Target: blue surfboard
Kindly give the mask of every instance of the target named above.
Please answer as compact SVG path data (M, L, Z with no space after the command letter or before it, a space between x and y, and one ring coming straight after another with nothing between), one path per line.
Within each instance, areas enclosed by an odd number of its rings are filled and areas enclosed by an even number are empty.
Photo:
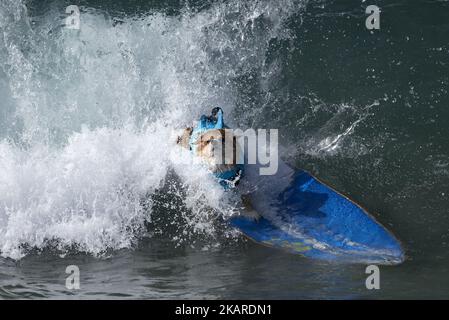
M355 203L326 185L305 171L292 169L281 161L277 175L270 176L260 176L257 172L257 166L251 170L247 165L245 179L250 179L249 183L258 186L249 196L253 209L261 215L261 219L255 220L246 218L242 216L233 217L230 221L231 225L237 228L249 238L259 243L273 247L282 249L311 258L341 262L388 264L398 264L404 261L404 253L398 240L369 214L365 210Z
M399 241L361 207L323 183L305 171L293 169L279 159L278 169L274 175L259 175L260 164L246 165L241 170L245 172L241 184L237 189L249 198L250 210L257 212L260 217L257 221L243 215L230 218L230 223L249 238L255 241L272 247L279 248L311 258L334 261L385 264L397 264L403 262L404 254ZM214 108L210 117L202 116L197 125L193 130L190 139L190 149L195 150L195 142L201 134L208 130L227 128L223 120L223 111L219 108ZM215 176L225 189L232 188L224 176L220 174Z

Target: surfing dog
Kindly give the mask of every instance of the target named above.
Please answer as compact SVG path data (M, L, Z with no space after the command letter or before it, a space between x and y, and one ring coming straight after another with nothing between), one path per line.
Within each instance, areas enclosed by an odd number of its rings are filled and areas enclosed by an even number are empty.
M238 137L234 134L232 130L226 127L223 122L223 111L219 108L214 108L210 117L202 116L196 127L189 127L184 129L181 135L177 139L177 144L184 148L192 151L195 156L199 157L202 161L219 181L220 184L226 189L234 189L239 183L243 175L243 161L240 159L242 151L238 142ZM249 218L257 220L261 217L252 209L248 197L242 195L242 203L245 208L244 215ZM226 149L232 147L232 152Z

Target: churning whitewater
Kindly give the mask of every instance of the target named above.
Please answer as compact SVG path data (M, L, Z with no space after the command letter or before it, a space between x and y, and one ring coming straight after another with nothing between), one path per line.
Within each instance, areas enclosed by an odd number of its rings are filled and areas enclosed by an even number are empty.
M23 1L3 0L0 4L0 94L3 98L0 125L0 250L3 257L19 259L31 250L53 248L62 255L73 249L100 256L112 249L132 248L143 237L152 233L146 226L152 221L152 194L163 187L168 173L174 170L186 195L183 201L187 209L196 213L183 214L183 224L195 224L193 231L214 234L213 215L231 215L236 209L234 201L218 187L204 170L180 165L176 160L174 131L187 125L212 106L221 105L229 115L235 106L234 80L249 71L266 84L278 74L276 59L268 63L265 58L271 38L290 38L281 25L294 10L303 6L299 1L278 1L246 3L235 1L220 4L200 12L185 9L179 16L172 16L155 11L147 15L112 19L104 11L84 8L80 31L64 28L63 18L59 12L51 9L41 16L31 17ZM269 25L270 32L266 32L263 25Z

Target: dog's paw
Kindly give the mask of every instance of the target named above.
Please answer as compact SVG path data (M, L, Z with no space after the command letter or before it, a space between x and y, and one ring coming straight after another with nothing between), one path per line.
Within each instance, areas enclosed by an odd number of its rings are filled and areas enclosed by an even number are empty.
M261 215L255 211L253 210L249 210L251 211L244 211L242 214L242 216L250 220L258 222L261 217Z
M241 198L243 207L242 216L243 216L251 220L258 221L260 218L261 217L259 213L257 213L252 206L251 203L250 199L248 195L242 195Z

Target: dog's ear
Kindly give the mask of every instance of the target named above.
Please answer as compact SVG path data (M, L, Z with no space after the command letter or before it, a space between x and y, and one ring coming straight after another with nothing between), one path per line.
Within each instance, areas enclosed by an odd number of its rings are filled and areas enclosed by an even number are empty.
M190 127L185 129L184 130L182 135L177 137L177 144L179 144L183 147L189 149L189 142L191 134L192 134L193 128Z

